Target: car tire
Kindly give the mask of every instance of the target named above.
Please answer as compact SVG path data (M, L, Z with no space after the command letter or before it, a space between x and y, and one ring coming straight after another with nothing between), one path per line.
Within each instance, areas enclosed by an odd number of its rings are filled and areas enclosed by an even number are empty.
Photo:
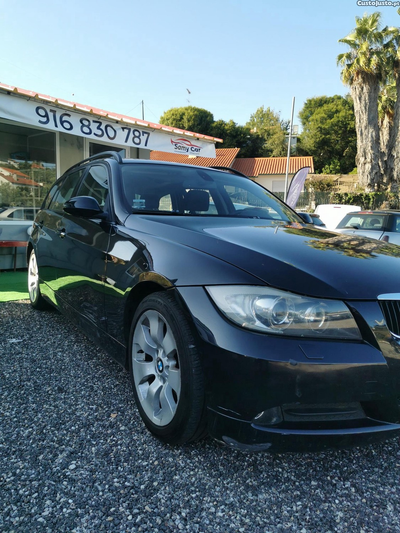
M146 297L138 306L132 322L129 347L129 365L134 397L140 414L145 424L152 434L164 442L173 445L184 444L205 436L206 429L204 381L200 356L191 325L173 295L165 292L159 292Z
M45 309L51 307L42 296L40 291L39 274L37 262L36 255L34 250L32 250L29 257L28 268L28 289L29 297L32 307L36 309Z

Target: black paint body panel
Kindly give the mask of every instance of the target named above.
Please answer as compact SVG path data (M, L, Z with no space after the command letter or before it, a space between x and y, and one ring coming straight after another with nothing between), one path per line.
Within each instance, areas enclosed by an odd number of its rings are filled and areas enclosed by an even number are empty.
M188 216L184 217L129 213L121 197L120 169L116 161L110 161L110 194L107 219L89 219L43 209L38 213L28 247L36 250L42 294L126 367L127 336L134 310L142 297L157 290L173 290L194 328L202 356L210 432L215 438L238 449L279 451L323 448L327 446L359 444L390 436L400 430L400 343L389 333L377 300L379 294L400 293L400 248L380 242L335 234L301 223L275 225L263 220ZM204 288L210 285L251 285L270 286L306 296L344 300L351 310L362 335L362 341L346 341L288 337L252 332L230 323L216 308ZM347 411L358 404L364 416L345 420Z

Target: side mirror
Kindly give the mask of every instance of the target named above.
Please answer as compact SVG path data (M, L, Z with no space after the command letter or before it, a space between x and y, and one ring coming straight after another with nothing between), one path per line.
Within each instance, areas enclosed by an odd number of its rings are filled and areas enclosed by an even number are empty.
M78 196L72 198L64 204L63 208L65 212L74 216L82 217L87 218L105 218L106 213L104 213L96 199L90 196Z
M308 213L302 212L297 212L298 215L302 218L305 223L309 224L313 224L313 222L312 218Z

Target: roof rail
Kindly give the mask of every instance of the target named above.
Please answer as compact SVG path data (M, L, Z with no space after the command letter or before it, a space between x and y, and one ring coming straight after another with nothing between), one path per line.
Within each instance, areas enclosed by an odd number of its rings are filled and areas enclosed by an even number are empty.
M87 158L71 166L68 170L68 171L76 167L91 161L100 159L111 158L115 159L118 163L122 163L122 158L119 152L113 151L106 151L94 155Z
M237 170L230 167L220 166L211 166L210 168L224 171L233 173L233 174L237 175L250 179L248 176Z

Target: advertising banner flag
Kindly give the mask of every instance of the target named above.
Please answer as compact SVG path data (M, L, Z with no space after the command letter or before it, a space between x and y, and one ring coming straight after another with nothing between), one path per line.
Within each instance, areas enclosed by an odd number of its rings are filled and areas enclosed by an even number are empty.
M296 172L291 181L288 192L286 202L293 210L295 208L301 191L302 191L306 178L310 170L310 167L303 167Z

